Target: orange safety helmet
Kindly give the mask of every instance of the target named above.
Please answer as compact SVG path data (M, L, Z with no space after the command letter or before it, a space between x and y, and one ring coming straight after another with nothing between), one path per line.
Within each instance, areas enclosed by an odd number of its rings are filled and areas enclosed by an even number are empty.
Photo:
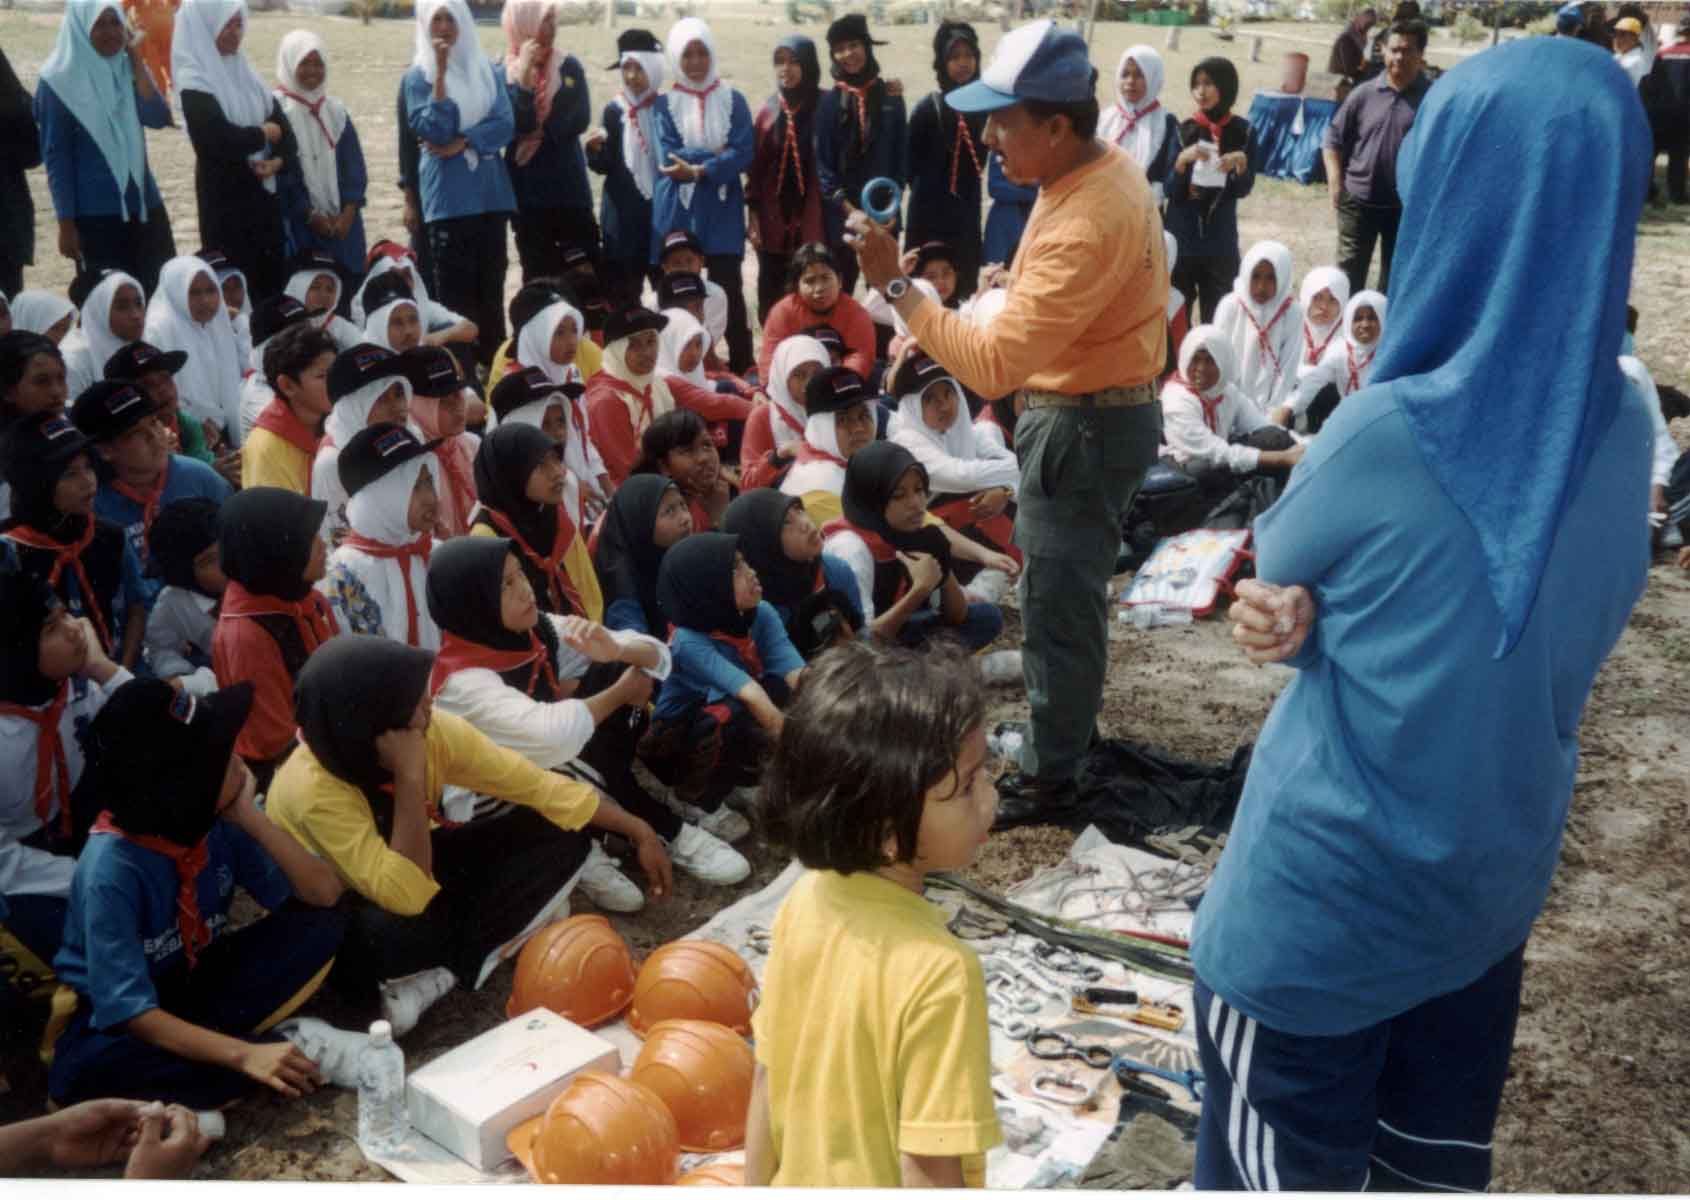
M744 1144L755 1066L753 1051L745 1038L715 1021L663 1020L652 1027L628 1077L651 1088L669 1108L677 1123L682 1151L708 1153L737 1149Z
M745 1169L743 1163L711 1163L695 1169L680 1177L676 1182L677 1186L730 1187L741 1188L745 1187Z
M658 1186L672 1184L677 1176L679 1151L676 1121L657 1094L643 1084L603 1072L588 1071L578 1074L552 1102L530 1144L535 1180L547 1184Z
M536 1008L546 1008L579 1025L591 1028L616 1018L628 1005L634 992L635 976L630 948L602 915L582 914L549 925L534 935L523 947L518 957L512 991L506 1006L507 1017L515 1017Z
M661 947L644 962L636 982L627 1022L642 1039L657 1022L672 1019L716 1021L742 1035L751 1034L750 1019L757 997L756 979L746 964L735 952L720 943L706 940L681 940Z

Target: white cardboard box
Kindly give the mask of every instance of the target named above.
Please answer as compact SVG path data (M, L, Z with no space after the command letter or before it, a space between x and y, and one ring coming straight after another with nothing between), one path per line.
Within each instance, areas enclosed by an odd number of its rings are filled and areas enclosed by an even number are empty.
M480 1170L488 1170L510 1156L505 1137L518 1123L542 1113L576 1073L586 1070L620 1071L620 1053L611 1043L543 1008L507 1021L429 1063L408 1077L407 1104L414 1128Z

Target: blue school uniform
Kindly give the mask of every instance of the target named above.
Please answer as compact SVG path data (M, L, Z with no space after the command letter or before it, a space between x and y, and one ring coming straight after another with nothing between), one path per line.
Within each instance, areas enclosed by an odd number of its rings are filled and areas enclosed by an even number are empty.
M121 217L125 204L132 220L164 206L149 162L145 178L144 196L139 194L133 180L127 181L126 196L120 196L118 185L100 149L79 120L57 96L48 82L39 82L34 101L35 118L39 126L43 161L57 218ZM145 101L135 98L136 112L143 128L163 129L170 125L169 105L157 94Z
M624 160L623 139L628 136L625 112L620 104L613 102L604 107L601 122L606 135L599 149L587 159L593 171L604 176L599 217L603 242L603 256L606 261L636 264L643 268L654 263L652 242L653 220L653 200L643 195Z
M840 142L842 90L836 87L820 94L815 119L815 163L822 194L825 200L829 245L840 245L843 232L843 210L830 199L838 189L845 189L853 205L859 205L862 186L875 178L884 177L904 185L908 150L907 113L904 97L885 92L878 118L873 122L874 136L863 159L847 168L843 163L844 145Z
M699 239L706 257L742 257L745 249L746 209L742 178L754 157L754 127L746 98L734 89L729 131L725 145L717 152L685 147L669 107L670 93L657 103L658 161L667 164L672 156L690 164L707 164L704 177L693 186L691 207L683 207L680 196L684 185L660 175L655 184L652 204L651 261L656 262L664 235L677 229L689 230Z
M98 606L108 621L114 657L122 645L132 605L148 609L155 593L144 575L137 555L127 536L123 535L122 553L116 592ZM77 572L66 569L53 589L61 598L67 611L74 617L92 617L94 601L84 595ZM25 569L24 556L42 553L31 549L22 549L8 540L0 540L0 571ZM117 537L117 526L102 521L105 532Z
M768 602L760 602L748 636L761 659L761 670L755 679L750 672L750 665L735 647L696 630L676 628L670 641L673 669L660 694L653 714L656 720L676 720L697 706L715 704L734 697L747 684L768 676L782 677L806 665L786 633L782 619Z
M227 481L208 465L180 454L171 454L164 486L157 506L159 510L178 500L194 498L210 500L220 505L234 492ZM143 505L117 491L109 480L99 487L94 504L96 516L122 528L143 573L149 562ZM161 581L146 578L143 582L148 608L163 585Z
M422 152L417 161L417 185L424 221L429 222L490 213L510 213L516 209L516 198L501 152L507 147L515 133L515 119L509 95L504 88L494 88L492 107L480 123L468 129L460 129L458 105L454 99L433 100L433 87L420 69L413 67L404 75L403 88L407 125L420 140L442 146L462 135L478 156L477 167L472 170L466 153L444 159Z
M591 104L586 74L577 57L565 54L559 69L563 81L555 96L544 127L545 136L539 148L525 166L516 165L514 140L505 155L517 206L524 209L570 208L591 209L592 199L585 158L580 139L591 123ZM534 92L507 82L506 89L514 117L514 131L519 135L530 133L537 127Z
M310 211L309 197L301 175L284 172L280 184L285 226L292 254L316 249L330 254L348 278L356 278L364 272L367 241L362 212L366 200L368 184L367 167L355 125L349 116L335 147L336 171L341 203L357 205L358 211L346 236L335 240L324 239L311 230L307 222Z
M983 252L984 262L1011 264L1038 195L1038 188L1011 183L1004 173L1001 156L993 152L989 158L987 170L987 188L992 204L985 223Z

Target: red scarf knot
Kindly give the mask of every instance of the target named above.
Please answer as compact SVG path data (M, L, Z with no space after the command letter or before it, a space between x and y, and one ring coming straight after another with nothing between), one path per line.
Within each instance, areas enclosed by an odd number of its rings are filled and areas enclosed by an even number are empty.
M461 670L477 668L488 669L500 675L532 662L533 667L524 690L530 698L534 696L538 682L543 678L550 689L550 695L555 697L562 691L549 655L537 632L530 630L530 645L522 650L500 650L467 640L447 631L442 631L442 644L432 669L429 684L430 695L436 695L450 676Z
M109 654L114 651L114 644L100 605L85 570L81 555L91 545L96 529L96 519L90 517L82 534L73 542L62 542L30 526L18 525L7 531L4 536L18 545L54 553L56 557L45 582L50 589L56 589L65 568L69 566L76 577L85 610L99 637L102 648Z
M1135 110L1122 106L1118 101L1116 107L1122 116L1123 127L1113 140L1113 144L1120 146L1125 137L1131 134L1143 119L1161 107L1160 101L1156 100L1142 110ZM1217 131L1217 146L1219 135Z
M115 824L109 811L101 811L90 833L118 836L140 847L168 858L175 868L178 884L176 904L178 925L182 938L182 946L190 971L195 967L200 948L209 945L212 939L211 927L199 910L196 880L209 864L208 838L202 838L196 846L188 848L159 836L130 834Z
M63 713L69 699L70 683L69 679L62 681L54 698L47 706L39 709L13 703L0 703L0 715L16 717L37 725L36 769L33 787L33 799L36 815L44 826L49 822L55 798L59 813L61 834L68 837L71 831L71 819L69 799L69 771L60 726Z
M550 554L543 557L531 547L505 515L483 504L482 511L500 533L514 541L521 553L546 576L550 602L554 609L567 606L571 613L586 616L586 611L578 590L570 579L562 564L565 556L579 534L562 503L556 506L556 529Z
M315 102L308 101L303 97L285 88L277 88L281 95L296 102L307 110L327 141L331 149L337 149L337 140L328 129L320 114L322 108L329 98L326 94Z
M412 558L420 558L426 566L432 553L433 537L425 532L410 543L399 545L375 541L348 529L341 543L378 559L397 559L404 586L407 614L407 631L406 644L415 647L419 645L419 612L410 571Z

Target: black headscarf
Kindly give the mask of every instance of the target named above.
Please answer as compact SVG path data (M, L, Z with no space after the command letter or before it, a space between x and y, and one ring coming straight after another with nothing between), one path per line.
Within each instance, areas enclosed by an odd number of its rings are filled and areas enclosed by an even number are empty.
M787 495L774 488L760 488L743 493L728 506L722 519L722 532L738 536L740 551L759 576L766 600L780 608L793 609L815 591L820 567L820 561L799 562L789 558L783 550L781 533L788 515L793 508L802 507L801 498Z
M361 789L370 801L377 825L384 837L391 831L392 797L381 790L393 782L393 774L380 764L374 741L384 733L406 727L427 690L435 655L384 637L341 633L316 649L299 673L293 697L302 740L329 773Z
M222 506L220 524L220 556L224 573L251 593L296 603L308 594L312 586L304 578L328 505L279 487L253 487L238 492Z
M655 521L665 493L672 488L679 490L674 481L660 475L633 475L615 492L600 528L594 561L607 607L617 599L636 598L640 602L649 631L659 637L668 622L658 601L658 573L667 551L653 541Z
M62 607L61 602L41 580L31 574L14 570L0 571L0 702L38 707L52 701L60 687L59 682L49 679L39 671L39 635L56 610Z
M427 570L426 602L431 616L443 632L475 644L502 651L524 651L532 645L530 634L511 631L503 624L501 607L505 558L512 555L527 568L516 542L508 538L475 536L450 539L436 547ZM531 663L498 674L507 684L546 702L560 697L535 693L533 689L545 675L537 678ZM549 662L555 662L558 651L557 633L550 621L541 616L532 633L539 638ZM543 607L544 600L539 592L536 597Z
M748 635L756 611L742 612L734 601L734 567L740 539L734 534L712 532L693 535L678 543L664 559L659 575L658 594L665 614L675 626L708 634L720 632L738 638Z
M557 532L555 505L536 503L525 496L530 474L548 457L561 458L562 448L534 426L515 422L502 424L482 440L474 458L473 474L478 498L483 506L497 511L510 522L530 548L542 556L550 554ZM543 604L548 593L544 574L524 559L524 569Z
M1205 112L1211 119L1218 120L1230 113L1237 100L1239 88L1239 80L1236 68L1226 57L1214 56L1202 60L1193 67L1190 75L1189 86L1194 87L1198 72L1205 73L1220 93L1220 100L1216 107Z
M30 359L39 354L50 354L62 360L62 355L56 344L41 334L32 331L13 329L0 335L0 428L9 422L16 416L6 397L19 382L25 373Z
M972 25L965 22L943 21L935 32L933 41L935 74L941 93L946 94L962 86L950 80L947 69L949 55L958 42L967 43L972 49L977 60L976 79L979 75L979 64L981 60L979 37Z
M814 162L813 137L815 108L819 97L821 75L818 55L814 40L800 34L791 34L777 42L776 49L786 49L797 59L801 68L801 82L797 88L780 88L769 106L777 113L771 130L776 147L785 147L787 116L786 110L790 110L796 123L796 138L800 154L799 169L780 172L781 188L778 198L783 216L795 220L805 205L805 175Z
M914 533L894 530L885 519L885 509L903 476L912 468L920 471L924 486L928 481L928 473L908 449L896 442L876 441L853 455L847 467L841 497L844 516L852 525L871 531L898 550L931 553L948 572L950 561L950 544L937 526L925 525Z
M81 827L102 810L110 810L113 821L126 833L138 836L156 835L185 848L195 847L213 828L231 753L253 704L253 684L244 681L202 697L179 691L162 679L131 680L118 689L94 719L84 740L89 760L74 797Z
M209 546L219 543L220 504L210 499L191 497L171 502L159 511L148 531L149 572L169 585L206 595L199 587L195 576L194 559Z

